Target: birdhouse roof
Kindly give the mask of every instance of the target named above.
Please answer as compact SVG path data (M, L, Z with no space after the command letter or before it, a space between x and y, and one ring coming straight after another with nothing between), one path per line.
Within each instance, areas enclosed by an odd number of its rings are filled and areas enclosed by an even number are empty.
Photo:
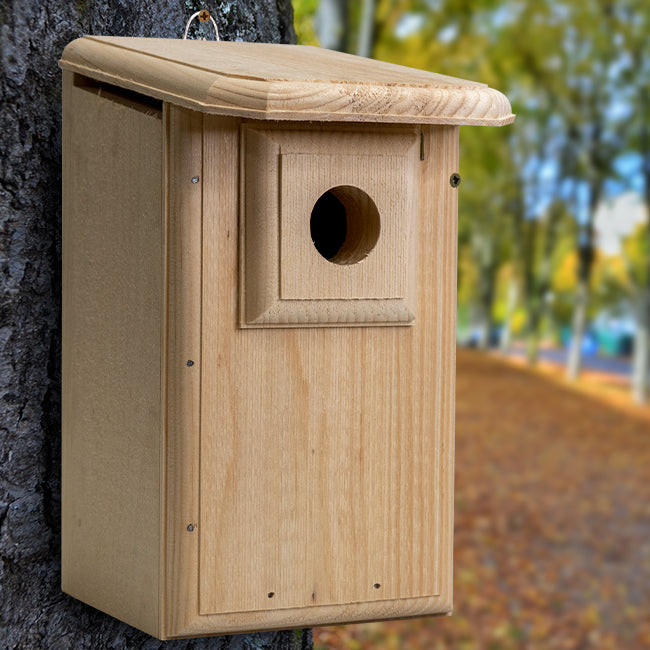
M309 46L232 42L93 36L85 36L70 43L65 49L60 62L60 67L100 81L202 112L270 120L375 122L461 125L465 124L501 126L515 121L509 102L503 94L483 84Z

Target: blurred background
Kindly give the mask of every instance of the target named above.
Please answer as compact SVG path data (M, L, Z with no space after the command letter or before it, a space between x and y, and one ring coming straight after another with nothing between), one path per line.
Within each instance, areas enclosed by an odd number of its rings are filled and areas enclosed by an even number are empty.
M650 602L650 411L648 405L650 332L650 3L644 0L293 0L297 41L486 83L508 95L518 120L504 128L461 127L461 183L459 203L457 450L455 613L453 618L315 629L315 647L378 648L650 648L650 630L646 614Z
M358 0L293 0L299 43L316 45L487 83L508 95L518 121L502 129L461 127L461 173L463 180L459 211L458 341L463 344L524 357L530 365L541 359L564 364L569 377L577 379L582 368L610 371L622 378L636 402L646 403L648 392L650 309L650 227L647 220L650 195L650 4L645 0Z

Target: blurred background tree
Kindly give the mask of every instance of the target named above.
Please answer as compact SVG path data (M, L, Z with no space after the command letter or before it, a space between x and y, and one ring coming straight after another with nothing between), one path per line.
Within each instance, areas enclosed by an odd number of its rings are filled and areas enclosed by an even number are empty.
M459 342L482 347L500 346L504 354L524 354L531 365L552 352L566 363L567 376L575 380L594 354L629 357L629 380L636 402L647 402L650 349L650 107L650 5L644 0L405 0L293 0L298 42L321 45L404 65L485 82L509 96L518 120L506 129L461 129L462 190L459 208Z

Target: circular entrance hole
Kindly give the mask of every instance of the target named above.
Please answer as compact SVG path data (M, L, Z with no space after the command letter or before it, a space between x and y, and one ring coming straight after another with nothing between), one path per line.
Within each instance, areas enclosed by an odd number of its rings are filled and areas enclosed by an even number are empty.
M330 189L320 196L312 210L310 222L311 237L318 252L330 262L342 265L356 264L366 258L376 245L380 232L380 219L378 210L372 199L362 190L354 186L342 185Z

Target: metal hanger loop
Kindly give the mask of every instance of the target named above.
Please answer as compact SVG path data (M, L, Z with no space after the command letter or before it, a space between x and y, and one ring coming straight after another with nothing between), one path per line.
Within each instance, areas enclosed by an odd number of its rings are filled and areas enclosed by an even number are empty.
M217 25L215 21L212 17L207 9L204 9L193 14L189 19L186 25L183 40L187 40L187 38L190 26L193 20L198 17L199 21L204 23L210 21L214 28L216 37L216 41L220 41L220 38Z

